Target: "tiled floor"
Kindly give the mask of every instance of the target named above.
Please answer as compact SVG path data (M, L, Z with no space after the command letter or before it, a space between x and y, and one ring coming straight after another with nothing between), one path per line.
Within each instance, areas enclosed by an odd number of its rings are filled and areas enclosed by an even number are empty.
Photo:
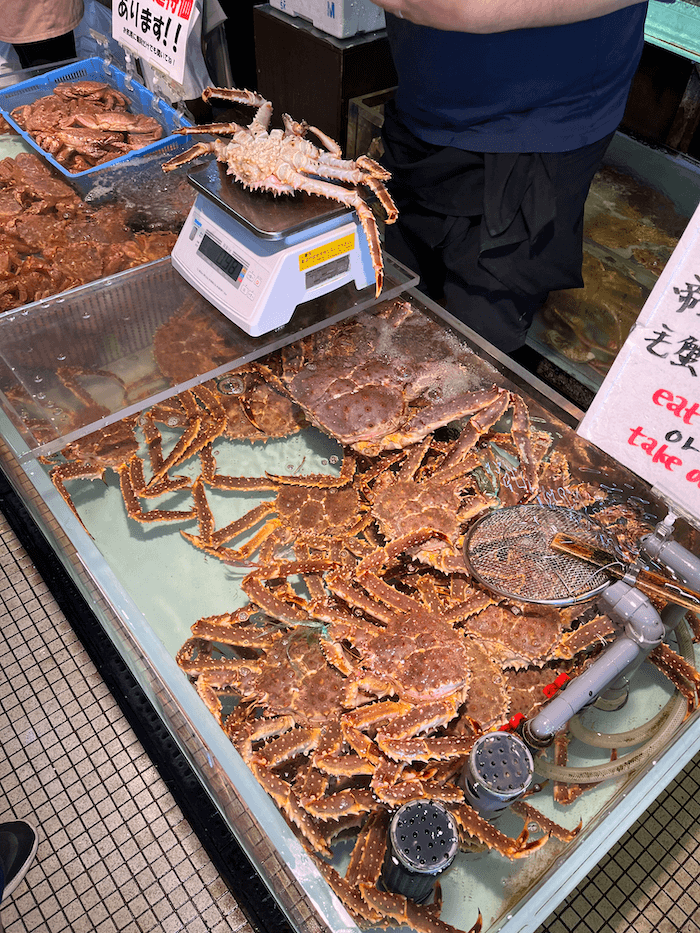
M243 913L217 872L47 588L7 524L0 515L0 788L0 820L26 818L37 824L41 835L37 859L12 897L3 904L1 915L7 933L82 933L206 931L252 931Z
M254 931L221 878L32 563L0 513L0 806L0 820L26 817L40 826L39 854L23 882L1 908L6 933L148 933ZM700 755L682 773L537 932L542 933L700 933Z

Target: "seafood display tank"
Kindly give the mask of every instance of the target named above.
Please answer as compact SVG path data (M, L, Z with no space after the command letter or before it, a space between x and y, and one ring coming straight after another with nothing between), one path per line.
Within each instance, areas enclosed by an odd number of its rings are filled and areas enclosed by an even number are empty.
M667 517L667 509L643 482L575 434L581 412L418 293L410 275L387 257L384 294L347 286L300 308L286 327L257 340L240 332L184 282L165 259L0 315L0 461L3 472L40 528L294 929L337 933L389 923L390 928L434 929L434 908L390 897L358 870L358 833L366 841L389 811L422 793L458 816L461 846L450 868L440 875L443 923L468 932L482 915L484 933L532 933L700 748L696 626L681 622L668 643L682 658L664 665L662 652L636 671L627 702L618 711L589 706L572 719L567 764L557 769L551 749L534 757L534 794L486 822L465 804L459 773L475 737L543 707L564 676L576 677L607 636L592 599L570 608L531 605L494 594L471 579L461 552L466 532L480 516L526 502L589 517L627 562L634 560L641 536ZM697 554L697 531L679 520L674 536ZM387 638L407 653L387 681ZM510 543L503 539L501 563L508 564ZM434 651L425 667L416 655Z
M584 288L554 292L536 316L528 337L528 345L591 391L596 393L697 205L700 167L695 159L662 146L652 146L622 132L617 132L608 149L602 167L593 180L584 213Z

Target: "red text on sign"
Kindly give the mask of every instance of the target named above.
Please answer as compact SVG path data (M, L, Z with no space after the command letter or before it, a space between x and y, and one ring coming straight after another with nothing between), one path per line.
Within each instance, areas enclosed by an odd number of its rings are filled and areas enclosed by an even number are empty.
M652 463L661 463L668 471L672 472L674 467L683 465L681 459L668 453L668 444L663 444L659 446L657 440L647 435L643 434L641 426L631 429L630 437L627 442L632 446L639 447L647 454L652 457Z
M664 407L677 417L682 419L683 423L687 425L691 424L693 418L700 415L700 404L695 402L691 405L688 400L665 389L659 389L652 395L652 400L657 406Z

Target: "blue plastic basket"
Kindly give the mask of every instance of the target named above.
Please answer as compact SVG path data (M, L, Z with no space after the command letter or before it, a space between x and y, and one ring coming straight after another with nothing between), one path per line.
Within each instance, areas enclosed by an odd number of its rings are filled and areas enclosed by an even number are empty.
M91 174L138 157L161 151L164 157L169 157L170 153L182 150L183 143L194 144L190 136L173 135L177 128L191 126L190 122L172 107L161 99L155 98L152 92L117 68L97 56L59 68L37 77L8 87L0 91L0 112L18 133L50 163L68 178L77 178ZM81 172L70 172L47 152L39 147L32 137L18 126L9 114L15 107L31 104L38 99L53 93L53 88L62 83L80 81L85 80L101 81L122 93L129 99L129 109L135 114L142 114L153 117L163 126L164 136L158 141Z

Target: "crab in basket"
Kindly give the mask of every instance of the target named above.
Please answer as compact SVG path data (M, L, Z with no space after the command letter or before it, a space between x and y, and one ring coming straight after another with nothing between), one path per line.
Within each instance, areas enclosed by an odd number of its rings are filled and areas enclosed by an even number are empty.
M387 224L397 220L398 211L384 184L391 175L365 154L354 161L344 159L340 145L317 128L294 120L286 113L282 117L284 129L269 129L273 105L253 91L239 89L207 87L201 96L205 102L213 98L257 107L254 119L247 127L233 123L222 123L188 127L181 132L189 134L209 134L219 137L207 142L202 141L163 164L163 170L168 172L205 154L214 154L219 161L228 165L227 172L249 189L269 191L276 195L304 191L338 201L356 210L367 239L376 279L376 295L381 293L383 282L383 262L379 234L374 214L360 190L361 186L373 193L385 211ZM308 131L314 134L321 146L316 145L307 138Z

